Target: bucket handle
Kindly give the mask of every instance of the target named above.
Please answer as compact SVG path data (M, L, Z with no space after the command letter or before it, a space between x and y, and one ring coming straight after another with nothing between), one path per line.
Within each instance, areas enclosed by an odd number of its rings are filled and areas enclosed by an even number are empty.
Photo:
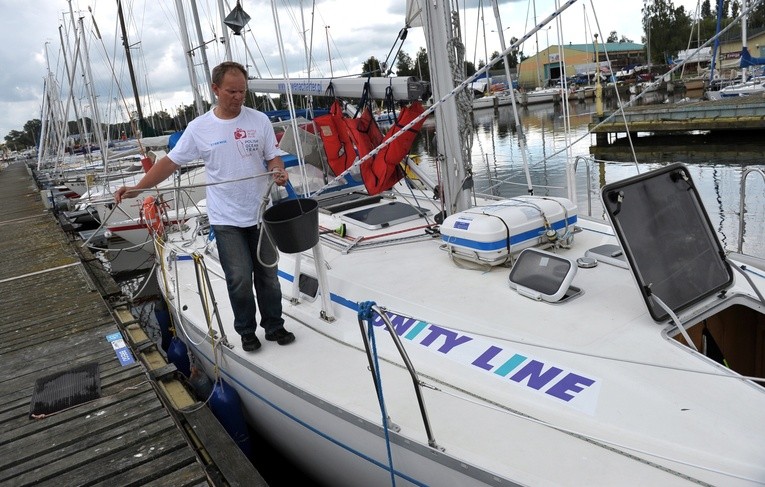
M298 203L298 207L300 208L300 214L302 215L306 213L303 208L302 205L302 201L300 201L304 198L300 198L294 188L290 180L288 180L286 184L287 190L289 195L294 195Z
M258 243L256 251L256 258L261 265L267 268L272 268L278 266L279 260L280 258L278 249L274 241L269 233L263 220L263 216L268 205L270 198L271 191L276 181L272 180L269 185L266 192L264 194L259 211L260 230L258 239ZM274 262L270 264L263 262L261 255L261 247L264 234L268 238L269 242L274 250L276 256ZM291 184L288 179L287 183L291 188Z

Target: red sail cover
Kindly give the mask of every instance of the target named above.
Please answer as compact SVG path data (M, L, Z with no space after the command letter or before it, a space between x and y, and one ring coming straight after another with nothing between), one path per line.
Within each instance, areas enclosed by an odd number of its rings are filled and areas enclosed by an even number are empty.
M423 118L404 134L400 136L390 144L384 147L372 158L362 163L360 168L363 181L368 193L374 195L390 189L403 177L404 173L400 163L408 153L411 146L425 119ZM401 109L397 123L388 130L383 141L389 139L418 116L424 112L424 108L418 100L410 105Z
M330 108L329 113L315 118L314 121L318 128L319 134L323 142L324 149L330 166L335 175L340 174L352 165L356 157L352 141L344 121L341 103L336 99Z

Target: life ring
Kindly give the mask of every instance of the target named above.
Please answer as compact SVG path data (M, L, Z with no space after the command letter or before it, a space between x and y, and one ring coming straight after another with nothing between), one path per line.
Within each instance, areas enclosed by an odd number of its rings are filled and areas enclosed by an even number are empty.
M163 233L163 225L160 204L154 196L147 196L143 201L141 211L141 217L151 235L158 235Z

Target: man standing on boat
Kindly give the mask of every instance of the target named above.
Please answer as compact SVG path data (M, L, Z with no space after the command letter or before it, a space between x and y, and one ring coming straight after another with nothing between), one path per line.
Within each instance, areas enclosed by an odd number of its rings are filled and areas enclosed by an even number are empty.
M260 234L261 216L258 211L269 185L265 176L271 172L276 185L284 186L288 180L272 126L267 116L259 111L243 106L247 90L247 72L240 63L226 61L215 67L212 72L212 87L219 103L211 110L193 120L170 152L156 163L135 186L119 188L114 195L117 203L155 186L166 179L182 166L200 159L204 159L207 181L207 205L209 220L215 235L220 261L224 271L230 300L233 309L235 330L241 335L243 350L255 351L262 345L256 335L256 309L259 307L266 340L275 341L280 345L287 345L295 340L294 334L285 330L282 315L281 290L276 267L266 267L260 262L275 262L276 250L268 238L261 241L260 256L257 249Z

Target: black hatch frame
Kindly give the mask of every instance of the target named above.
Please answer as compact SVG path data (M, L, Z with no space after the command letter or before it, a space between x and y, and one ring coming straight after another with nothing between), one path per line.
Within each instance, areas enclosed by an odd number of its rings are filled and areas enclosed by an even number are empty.
M601 193L602 201L644 300L653 319L658 322L668 320L669 314L652 296L657 297L676 313L730 286L733 281L733 274L722 246L705 209L687 167L680 163L674 163L656 170L605 185Z

